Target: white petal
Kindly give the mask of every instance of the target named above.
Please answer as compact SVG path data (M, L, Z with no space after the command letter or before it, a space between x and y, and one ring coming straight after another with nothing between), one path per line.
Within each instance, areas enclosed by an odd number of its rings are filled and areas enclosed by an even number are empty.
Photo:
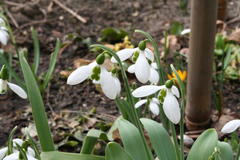
M27 150L27 155L34 157L35 157L35 151L30 147L28 147Z
M8 82L7 83L10 89L20 97L24 99L27 99L27 95L25 91L19 86L15 84Z
M171 91L173 94L174 95L178 98L180 97L180 95L179 91L177 87L173 85L171 89Z
M231 133L237 130L240 126L240 119L234 119L236 120L232 120L225 124L221 131L221 132L226 133Z
M135 104L135 106L133 107L138 108L144 104L147 103L147 99L144 99L139 101Z
M3 160L19 160L19 152L14 152L16 153L13 153L5 157Z
M2 26L0 29L0 42L4 45L6 45L8 41L9 37L9 36L8 32L4 29L6 27L3 28Z
M151 101L149 105L150 111L155 115L159 115L159 108L158 104L157 104L152 101Z
M136 89L132 92L132 95L137 98L146 97L155 93L165 87L163 86L147 85L143 86L142 86Z
M114 82L115 80L113 76L108 71L102 67L101 69L100 80L100 84L103 92L107 97L111 99L115 99L117 97L119 90L119 89Z
M189 29L185 29L179 34L183 35L187 34L191 32L191 31L190 27Z
M5 80L0 79L0 94L5 94L7 91L7 81Z
M129 73L134 73L135 71L135 64L131 65L130 65L127 70Z
M163 109L165 114L169 120L175 124L179 123L181 116L180 111L179 104L175 96L170 92L168 92L164 100L163 105Z
M117 52L116 53L122 62L123 61L124 61L130 58L136 50L137 49L131 49L127 48L122 50L121 50ZM117 63L116 59L113 57L112 56L111 60L113 63Z
M73 71L70 75L67 80L67 84L71 85L75 85L80 83L87 79L91 74L92 72L92 68L88 65L86 66L82 66Z
M152 67L150 69L150 74L149 81L153 84L154 83L155 84L159 82L159 75L157 71Z
M158 68L157 63L153 62L155 63L151 63L151 67L152 67L157 70Z
M117 95L120 95L121 89L121 84L118 78L117 77L113 77L114 79L114 81L116 89Z
M34 156L28 155L27 154L27 159L30 160L37 160Z
M146 48L144 51L144 54L146 58L153 62L154 60L154 54L150 49Z
M13 145L15 148L17 143L19 146L23 146L21 145L25 142L21 139L17 138L15 139L13 139Z
M8 150L8 149L9 148L5 147L1 149L0 150L0 160L4 159L3 158L6 154Z
M140 53L135 64L135 74L137 78L141 83L145 83L149 80L150 74L150 66L147 60L143 54L141 53Z
M153 99L152 97L152 101L157 104L161 104L160 103L158 99L154 97Z

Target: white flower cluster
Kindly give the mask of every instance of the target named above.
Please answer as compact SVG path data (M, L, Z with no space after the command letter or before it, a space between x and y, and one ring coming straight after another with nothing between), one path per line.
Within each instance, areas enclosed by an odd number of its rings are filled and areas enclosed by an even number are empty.
M147 83L148 81L153 84L158 83L159 79L159 75L157 71L156 72L157 67L155 62L154 61L154 55L152 51L150 49L146 48L146 43L145 41L141 41L138 47L133 49L125 49L121 50L116 53L119 57L121 61L124 61L131 58L136 63L130 66L129 65L128 71L129 73L133 73L135 74L137 79L142 83ZM116 59L113 56L111 60L113 63L117 63Z
M13 153L9 154L8 153L8 147L3 147L5 148L0 149L0 160L19 160L20 152L17 147L17 145L22 146L24 142L22 139L13 139ZM28 160L38 160L35 157L35 152L31 147L27 147L26 155Z
M6 24L3 18L0 17L0 42L4 45L6 45L8 41L9 37L8 29L6 28Z
M104 54L100 54L95 61L86 66L81 66L71 73L67 80L67 84L71 85L75 85L81 83L87 79L89 78L92 79L93 83L98 84L100 84L101 88L103 92L108 98L113 99L114 99L120 94L121 90L121 85L119 79L111 72L107 71L107 70L103 64L105 60L105 58Z

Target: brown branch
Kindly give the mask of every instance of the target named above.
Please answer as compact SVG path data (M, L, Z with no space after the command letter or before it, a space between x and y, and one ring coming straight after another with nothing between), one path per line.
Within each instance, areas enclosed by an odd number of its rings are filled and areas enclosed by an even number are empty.
M63 9L76 18L83 23L86 23L87 21L87 20L75 12L71 9L67 7L62 3L58 0L53 0L53 2Z

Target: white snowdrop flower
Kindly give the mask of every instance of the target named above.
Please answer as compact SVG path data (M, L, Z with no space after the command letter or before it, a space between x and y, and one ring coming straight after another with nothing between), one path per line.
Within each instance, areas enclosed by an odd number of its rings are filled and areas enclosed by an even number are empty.
M1 20L0 22L0 42L4 45L6 45L8 41L9 37L9 34L7 28L5 27L4 26Z
M116 53L119 57L121 61L124 61L132 57L135 62L134 67L134 72L137 78L141 83L145 83L148 81L151 74L151 69L150 65L148 61L149 59L152 63L154 60L154 55L152 51L150 49L146 48L146 43L145 41L141 41L139 44L138 48L130 49L125 49L121 50ZM116 59L113 57L112 56L111 60L113 63L117 63Z
M81 66L71 73L67 80L67 84L71 85L75 85L81 83L87 79L90 78L93 80L93 83L100 84L101 88L103 92L107 97L111 99L115 99L120 93L121 89L121 85L119 80L117 77L113 76L111 72L108 72L106 68L102 65L104 62L105 58L103 54L101 54L95 59L97 60L93 62L86 66Z
M189 27L188 29L185 29L179 34L183 35L191 33L191 29Z
M237 130L240 126L240 119L234 119L236 120L232 120L225 124L222 129L221 132L226 133L231 133Z
M133 91L132 94L134 97L139 98L146 97L158 92L159 91L160 91L160 95L159 97L162 99L163 107L164 112L168 119L175 124L179 123L181 116L179 104L177 98L179 98L180 94L176 86L175 86L171 84L169 86L169 82L171 81L167 81L166 84L161 86L149 85L142 86ZM163 92L164 93L161 93L162 90ZM172 81L171 83L173 83Z
M152 98L149 102L149 108L151 112L155 115L159 115L159 105L160 103L158 99L156 98ZM139 101L135 104L135 108L138 108L143 105L147 103L149 101L147 99L143 99Z
M8 149L9 148L5 147L1 149L0 150L0 160L2 160L5 156L7 153Z
M35 151L30 147L28 147L27 150L27 154L28 156L35 157Z
M5 160L19 160L19 151L15 152L9 155L2 159Z
M159 79L159 75L154 66L152 65L150 65L150 74L148 80L151 84L155 84L158 83ZM129 73L135 73L135 66L137 65L134 64L130 66L129 66L127 70Z
M11 83L6 80L0 79L0 94L5 94L7 91L7 87L8 87L15 93L20 97L24 99L27 99L27 95L25 91L19 86L15 84Z

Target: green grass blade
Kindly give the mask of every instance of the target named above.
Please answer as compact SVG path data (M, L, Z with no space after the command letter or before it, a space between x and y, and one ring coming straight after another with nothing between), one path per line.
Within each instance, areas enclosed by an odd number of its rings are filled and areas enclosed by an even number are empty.
M81 154L91 154L93 151L96 143L98 139L102 138L104 139L108 139L106 134L103 132L99 130L98 130L93 129L89 131L87 135L84 139L83 144L81 150Z
M209 129L205 131L197 138L197 139L193 145L188 155L187 160L208 160L208 159L212 154L213 153L218 141L218 137L217 133L215 129Z
M69 153L53 151L54 152L45 152L41 153L41 159L44 160L105 160L105 158L101 156L89 155L83 154Z
M12 131L11 131L9 136L8 139L7 143L8 149L8 154L12 154L13 152L13 137L17 128L17 127L18 126L14 127Z
M58 54L61 48L61 43L59 39L58 39L56 43L56 45L54 51L51 55L49 67L45 77L44 78L43 87L43 91L45 90L51 78L54 71L57 60Z
M159 159L160 160L176 160L176 153L174 147L174 146L168 133L163 127L162 125L152 120L145 118L141 118L141 121L144 127L147 132L151 142L153 148Z
M36 75L37 73L40 61L40 45L38 37L38 35L37 31L33 28L31 28L31 33L33 41L34 53L33 69L33 71Z
M133 160L127 152L118 144L114 142L110 142L107 146L105 153L106 155L106 160Z
M20 56L20 62L25 81L27 88L28 96L32 109L33 116L36 126L37 131L42 149L44 151L53 151L55 150L53 140L51 136L50 127L49 129L47 117L44 106L42 98L40 93L39 88L36 81L34 77L34 75L28 63L25 58L23 53L21 53Z

